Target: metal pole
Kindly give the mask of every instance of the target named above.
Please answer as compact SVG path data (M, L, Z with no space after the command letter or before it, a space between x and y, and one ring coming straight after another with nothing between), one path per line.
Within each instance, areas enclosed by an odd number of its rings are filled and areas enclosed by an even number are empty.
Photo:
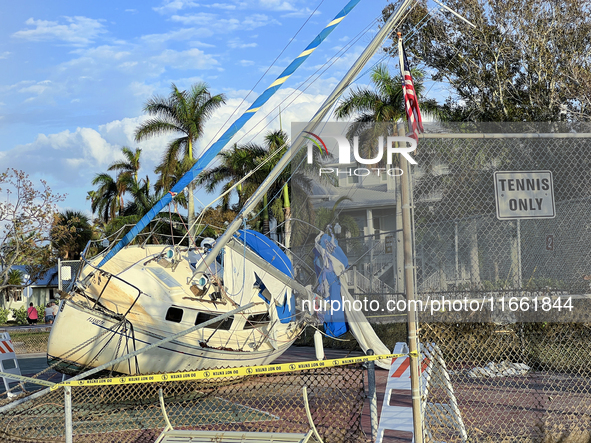
M459 274L459 267L458 236L458 223L456 220L454 223L455 227L454 232L455 230L455 270L456 286L459 282L460 277Z
M73 443L73 434L72 411L72 402L71 387L67 385L64 389L65 401L65 439L66 443Z
M57 268L58 274L58 290L61 294L62 289L61 266L61 260L62 259L58 258Z
M378 428L377 400L376 388L375 369L375 362L371 360L368 364L368 394L370 402L370 413L371 431L372 441L376 441ZM374 351L372 349L368 349L366 353L368 356L374 355Z
M521 224L519 218L517 221L517 243L518 265L518 288L522 290L522 270L521 249Z
M414 287L414 274L411 217L411 193L410 170L408 161L401 154L400 159L400 166L403 173L401 177L402 211L405 278L405 288L407 304L407 314L409 349L411 354L410 358L411 386L413 417L414 443L423 443L423 432L421 406L420 379L418 351L419 351L417 334L418 324L416 308L416 299ZM399 135L404 135L404 126L399 124L398 131Z

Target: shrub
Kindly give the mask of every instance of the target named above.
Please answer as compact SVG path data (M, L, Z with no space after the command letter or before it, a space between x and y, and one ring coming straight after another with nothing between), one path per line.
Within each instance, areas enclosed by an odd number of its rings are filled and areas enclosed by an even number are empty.
M44 323L45 319L45 305L34 306L37 310L38 314L38 323Z
M27 311L25 306L21 306L19 309L11 308L12 313L18 325L24 325L28 323L27 318Z
M7 323L9 314L10 314L10 310L8 309L0 308L0 324L3 324Z

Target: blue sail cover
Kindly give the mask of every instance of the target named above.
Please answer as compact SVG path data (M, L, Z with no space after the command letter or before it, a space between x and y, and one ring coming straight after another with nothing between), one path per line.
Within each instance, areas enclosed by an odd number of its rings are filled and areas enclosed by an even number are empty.
M160 201L156 203L124 237L113 248L101 261L98 265L99 269L120 250L131 242L157 215L163 209L171 202L175 195L183 191L228 143L231 139L271 97L325 39L354 7L358 4L360 0L350 0L347 4L335 17L314 39L299 56L294 59L289 65L278 77L254 102L222 135L210 148L206 150L191 169L186 173Z
M287 256L272 240L260 233L253 230L240 230L236 232L235 237L246 243L246 245L262 258L277 269L289 277L293 278L293 274L291 261Z
M293 275L292 263L285 253L274 243L267 237L260 233L252 230L240 230L236 232L235 237L245 242L247 246L263 259L280 271L292 279ZM294 294L289 299L286 291L281 305L276 304L276 310L281 323L285 324L295 320L295 299ZM257 284L260 290L259 295L268 305L271 302L264 294L266 288L259 276L255 273Z
M335 271L330 257L339 261L346 269L348 265L348 259L338 244L338 241L331 236L323 234L314 251L314 267L319 283L319 292L323 295L322 308L326 300L329 307L326 311L322 311L324 330L327 335L333 337L338 337L346 333L349 329L345 317L343 302L341 295L341 284L338 276ZM330 309L332 300L338 302L339 310L334 310ZM324 256L330 259L325 261ZM322 251L317 250L318 246ZM338 306L335 302L334 306Z

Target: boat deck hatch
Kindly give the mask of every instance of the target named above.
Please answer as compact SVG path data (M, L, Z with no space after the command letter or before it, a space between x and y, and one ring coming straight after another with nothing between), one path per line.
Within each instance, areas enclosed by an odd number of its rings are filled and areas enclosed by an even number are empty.
M181 284L173 277L167 273L165 269L158 267L151 267L146 269L151 273L159 280L169 288L180 288Z

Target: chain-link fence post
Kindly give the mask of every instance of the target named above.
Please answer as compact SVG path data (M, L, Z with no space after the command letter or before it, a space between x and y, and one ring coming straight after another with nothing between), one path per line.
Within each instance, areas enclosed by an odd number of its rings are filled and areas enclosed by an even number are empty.
M73 443L73 435L72 412L72 400L71 387L65 385L64 389L64 393L65 419L65 439L66 443Z
M370 402L370 415L371 431L372 441L376 441L378 428L377 398L376 389L375 366L375 361L370 361L367 368L368 374L368 394ZM372 349L368 349L366 354L370 356L375 354Z

